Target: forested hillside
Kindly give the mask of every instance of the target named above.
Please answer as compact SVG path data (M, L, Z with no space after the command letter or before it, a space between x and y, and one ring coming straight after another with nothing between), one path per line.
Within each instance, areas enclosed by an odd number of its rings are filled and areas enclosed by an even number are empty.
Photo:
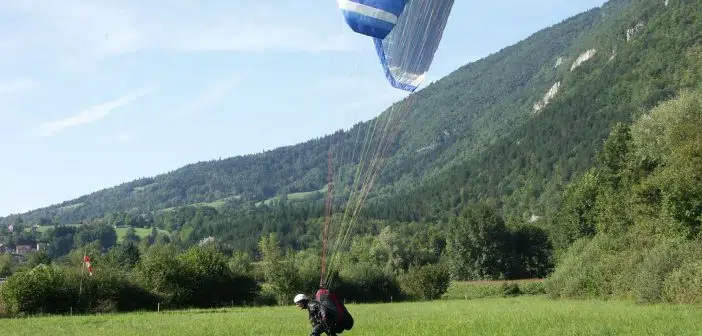
M627 23L616 24L619 13L630 1L616 0L601 9L594 9L536 33L523 41L478 61L465 66L392 107L370 122L358 124L348 130L293 146L279 148L268 152L193 164L158 176L138 180L22 215L25 221L35 222L40 220L67 223L101 217L110 212L129 212L135 214L151 214L155 211L190 204L206 202L232 202L247 206L279 195L304 192L305 198L319 198L326 183L327 153L331 141L335 145L334 154L339 163L333 168L351 173L360 160L358 153L369 135L377 138L369 140L374 146L380 142L373 131L382 127L395 108L406 108L407 117L388 151L388 161L373 187L373 195L387 195L412 186L445 167L473 158L480 157L500 139L506 137L535 116L534 107L554 83L567 73L587 44L604 27L618 26L612 35L623 36ZM353 183L348 174L343 183ZM580 155L589 156L586 148ZM7 217L0 222L9 222Z
M700 3L695 1L636 1L617 17L602 9L597 16L607 18L575 47L562 56L570 57L570 61L558 62L554 68L548 69L552 95L547 105L534 108L535 115L494 140L483 150L469 152L466 160L446 168L438 174L422 181L422 185L409 190L389 200L379 201L376 211L390 218L413 220L421 218L428 220L444 218L465 203L491 199L501 204L506 216L518 221L537 219L542 216L551 219L559 207L564 186L594 164L595 154L615 123L620 122L627 124L665 99L669 99L682 89L693 88L702 81L702 18ZM608 5L624 3L609 1Z

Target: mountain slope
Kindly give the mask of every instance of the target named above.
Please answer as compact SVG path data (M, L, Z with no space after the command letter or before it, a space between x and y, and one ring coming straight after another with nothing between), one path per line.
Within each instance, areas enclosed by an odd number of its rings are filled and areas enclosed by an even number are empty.
M564 185L594 164L595 153L609 133L612 126L618 122L629 123L639 114L672 97L682 89L693 88L702 82L702 14L698 1L641 1L625 7L620 1L608 3L600 13L608 19L591 35L569 53L570 60L577 56L574 63L562 62L565 69L554 76L554 94L547 105L539 109L537 115L503 136L479 155L447 168L421 185L389 200L384 200L372 211L377 215L411 220L441 218L449 211L464 203L492 198L499 200L507 216L530 220L554 213L558 207ZM624 9L619 16L613 16L608 10L615 6Z
M573 102L557 92L552 101L544 105L544 94L561 78L563 87L574 91L570 96L577 97L577 89L590 89L584 86L576 87L578 74L589 72L593 62L583 62L575 73L569 69L590 45L608 37L606 27L617 27L615 35L621 40L622 31L619 27L632 26L630 0L614 0L599 9L591 10L536 33L523 41L463 67L411 96L412 106L395 145L390 148L388 162L374 186L374 195L387 196L411 189L420 182L445 181L453 174L462 175L467 168L487 174L483 181L506 180L504 167L494 167L513 139L532 141L543 121L558 113L558 106L567 106ZM77 199L23 214L23 219L28 221L53 220L64 223L100 217L109 212L127 211L138 215L188 204L215 202L242 206L251 205L281 194L308 192L307 197L320 198L326 181L327 152L331 141L341 144L334 151L346 163L372 128L390 115L392 107L373 121L359 124L348 130L293 146L283 147L267 152L214 161L195 163L156 177L141 179L83 196ZM485 189L474 192L472 196L511 194L516 199L514 189L527 190L515 179L507 189L500 185L481 184ZM587 165L593 149L589 145L582 148L571 148L580 166ZM581 138L595 144L607 131L607 122L590 139L588 134ZM349 175L359 160L355 157L348 165L340 168ZM456 188L436 187L446 189L438 196L452 198ZM543 188L538 179L529 188ZM521 172L523 177L534 174ZM680 5L673 1L671 8Z

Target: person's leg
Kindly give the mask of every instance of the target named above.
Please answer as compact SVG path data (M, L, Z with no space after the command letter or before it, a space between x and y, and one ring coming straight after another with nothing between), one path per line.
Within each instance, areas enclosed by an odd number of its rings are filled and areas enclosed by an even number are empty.
M310 336L319 336L324 332L324 328L322 324L316 324L312 329Z

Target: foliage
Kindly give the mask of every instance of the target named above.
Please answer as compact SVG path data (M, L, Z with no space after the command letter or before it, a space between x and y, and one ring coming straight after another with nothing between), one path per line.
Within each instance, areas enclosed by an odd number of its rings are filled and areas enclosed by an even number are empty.
M431 265L425 265L417 267L410 267L407 273L399 278L402 289L408 296L419 299L426 300L433 300L438 299L447 291L450 284L450 273L447 267L442 264L435 264Z
M259 244L262 257L260 264L264 274L265 282L271 285L271 291L276 294L277 303L282 304L288 302L294 295L300 291L300 277L294 256L291 254L285 255L279 245L278 239L276 233L272 233L267 236L262 238Z
M461 217L452 218L447 236L447 246L451 262L452 276L457 280L483 280L504 279L507 275L508 264L507 251L508 231L503 220L495 210L483 204L467 207Z
M15 258L12 254L8 253L0 253L0 277L5 277L11 275L16 270L17 266L17 262Z
M547 105L522 123L514 123L515 128L504 133L479 152L466 152L463 160L452 163L429 178L422 179L416 187L388 196L388 200L376 201L372 211L394 218L440 220L460 210L462 204L484 201L490 198L498 199L506 218L529 220L533 216L540 217L544 227L553 226L552 231L558 231L559 222L553 222L554 215L559 212L563 190L571 180L580 176L596 162L596 152L616 123L629 124L641 113L672 97L680 90L696 88L702 80L702 72L699 65L700 50L698 32L702 30L702 16L694 3L684 1L672 2L667 7L660 1L647 0L628 3L622 12L616 12L612 0L600 10L593 10L592 15L601 15L601 19L591 32L581 31L585 40L561 54L568 69L555 68L549 63L552 83L560 82L558 93ZM595 56L573 69L568 62L588 50L595 50ZM629 42L620 38L640 21L644 26ZM588 234L587 221L583 221L583 234ZM609 215L617 216L619 212L613 210ZM587 189L580 193L587 197ZM568 246L565 240L560 246ZM608 197L622 197L614 194Z
M504 220L496 208L485 203L466 206L460 216L450 218L449 227L446 235L447 239L447 249L452 277L457 280L494 280L512 278L524 278L541 277L547 275L553 266L551 259L552 248L546 233L537 227L529 225L522 225L512 230L506 226Z
M405 293L403 293L398 280L396 276L379 266L366 262L360 262L350 267L344 268L339 273L339 278L336 282L336 285L331 285L332 289L339 293L339 296L352 302L383 302L400 301L405 298Z
M702 180L702 138L697 130L702 129L702 90L683 92L676 98L661 104L642 116L631 127L622 125L614 129L605 144L597 166L581 179L591 179L589 219L595 232L587 237L572 235L567 239L577 239L575 244L568 248L555 272L549 280L548 292L553 296L566 297L604 297L611 296L631 298L643 302L686 302L680 293L684 290L691 290L691 300L695 301L696 262L702 254L699 230L702 219L702 195L700 187ZM558 217L574 223L582 213L572 213L569 207L564 207Z
M54 266L40 265L32 269L20 271L7 279L0 289L0 293L6 312L12 314L65 313L73 306L77 304L78 288L71 278L69 270Z

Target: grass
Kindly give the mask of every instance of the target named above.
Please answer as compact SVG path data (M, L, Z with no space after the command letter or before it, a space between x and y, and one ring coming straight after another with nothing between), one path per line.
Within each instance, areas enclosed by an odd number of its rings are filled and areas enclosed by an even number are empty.
M447 291L442 297L442 299L471 299L497 297L512 296L519 294L536 295L545 293L543 285L543 279L523 279L525 280L483 281L455 281L451 283Z
M136 235L143 239L147 237L151 234L152 228L134 228L135 232ZM121 243L128 229L128 227L118 227L115 229L118 239L118 243ZM169 235L168 231L161 229L157 229L159 233L160 234L164 234Z
M355 319L354 329L342 335L539 335L697 335L702 328L702 307L679 305L636 305L632 303L619 301L574 300L554 301L541 296L523 296L514 298L493 298L469 300L441 300L432 302L408 303L347 305ZM21 335L49 334L54 335L246 335L308 335L310 330L305 313L291 306L281 307L241 308L168 312L129 313L125 314L85 316L42 317L0 320L4 334Z
M315 199L318 195L319 192L322 195L326 194L327 188L326 186L318 190L309 191L286 194L287 199L291 201L296 201L311 200ZM263 204L269 205L272 202L279 199L279 195L266 200L258 202L254 205L259 206Z
M136 235L142 238L148 237L151 233L152 228L134 228ZM123 238L126 234L128 227L118 227L115 229L118 239L118 243L122 242ZM43 226L40 226L37 228L37 232L43 233L50 229L54 227L53 225L47 225ZM158 229L159 234L164 234L168 235L170 233L167 231L162 229ZM83 224L69 224L66 226L70 226L77 227ZM24 231L29 231L30 229L29 227Z

